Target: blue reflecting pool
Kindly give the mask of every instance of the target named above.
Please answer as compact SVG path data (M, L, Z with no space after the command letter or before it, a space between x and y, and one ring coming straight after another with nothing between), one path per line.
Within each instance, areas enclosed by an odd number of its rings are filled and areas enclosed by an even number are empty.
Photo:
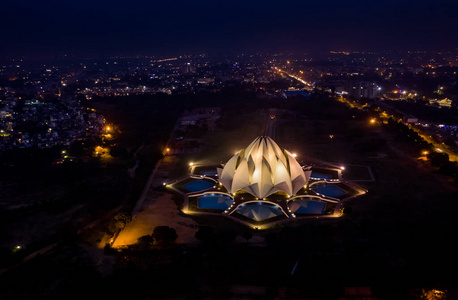
M312 185L310 188L311 190L324 195L326 196L333 197L335 198L345 194L347 192L337 186L332 184L318 184L316 185Z
M213 209L219 209L224 210L228 208L233 202L233 200L230 196L219 194L206 194L199 197L198 198L198 207L200 208Z
M326 204L325 202L316 200L310 200L313 198L302 198L291 201L289 204L290 208L293 213L300 214L300 213L307 214L322 214L324 211Z
M283 212L279 206L277 205L265 202L250 202L252 203L241 204L237 209L237 213L256 221L261 221L278 216L283 215Z
M211 170L213 171L208 171L202 172L202 175L211 176L217 175L217 171L215 170Z
M183 186L185 189L191 192L196 192L205 190L210 188L214 186L215 184L215 182L208 180L195 180Z

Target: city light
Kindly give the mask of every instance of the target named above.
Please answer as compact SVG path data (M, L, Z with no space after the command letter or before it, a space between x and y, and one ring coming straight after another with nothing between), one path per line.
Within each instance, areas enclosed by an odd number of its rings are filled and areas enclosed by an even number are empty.
M15 6L28 7L28 3L2 5L2 12L22 25L7 27L8 35L1 40L5 55L0 64L0 161L5 174L0 181L0 203L9 215L2 220L8 233L3 242L5 258L0 270L6 280L1 296L45 298L49 294L73 295L88 284L99 287L96 292L110 299L124 291L148 298L184 297L201 294L213 299L226 295L241 298L293 295L297 298L376 298L380 296L438 300L456 295L453 279L455 252L442 246L452 244L458 161L458 40L458 16L450 6L410 3L360 3L349 5L331 1L308 3L228 3L209 5L140 2L121 5L98 2L93 10L103 9L103 16L95 18L85 3L74 2L64 17L50 3L37 3L24 19ZM25 282L43 266L36 284ZM410 255L423 243L431 250ZM194 270L177 277L176 272L188 267ZM391 271L398 271L394 279L382 280ZM410 225L420 225L410 238ZM80 270L92 276L80 276L72 270ZM209 50L209 55L196 53L197 49ZM390 19L395 20L396 41ZM81 244L87 251L72 247Z

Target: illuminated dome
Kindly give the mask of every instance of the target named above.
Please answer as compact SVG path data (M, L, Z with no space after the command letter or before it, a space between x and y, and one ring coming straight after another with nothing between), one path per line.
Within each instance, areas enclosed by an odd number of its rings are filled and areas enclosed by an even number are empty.
M262 136L257 138L245 149L240 151L227 162L223 169L218 168L218 176L222 185L232 194L240 190L244 190L259 199L263 199L268 196L276 192L281 191L291 195L296 194L309 180L311 171L305 172L290 152L286 150L282 151L276 143L269 137Z

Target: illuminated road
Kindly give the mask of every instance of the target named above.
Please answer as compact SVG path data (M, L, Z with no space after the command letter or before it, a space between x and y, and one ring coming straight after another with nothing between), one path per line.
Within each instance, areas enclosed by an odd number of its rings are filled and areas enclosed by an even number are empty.
M449 160L452 161L458 161L458 154L452 150L446 145L442 143L438 143L433 140L431 136L427 135L426 136L423 132L416 128L412 126L410 126L410 128L417 132L423 139L432 144L437 152L441 153L445 153L449 155Z
M403 121L403 120L398 118L393 115L389 114L381 108L382 112L379 113L379 119L392 119L401 122L419 134L419 136L423 138L428 143L432 144L436 152L448 154L450 161L458 161L458 154L452 150L445 144L434 141L430 135L427 135L419 128ZM362 109L368 106L350 100L341 96L336 98L337 100L344 103L348 106L352 108Z
M387 112L382 112L378 117L385 118L391 118L397 121L401 122L413 130L428 143L432 144L436 152L441 153L445 153L449 155L449 161L458 161L458 154L443 143L439 143L434 140L431 135L425 134L421 128L410 124L405 122L401 119L398 119L392 115L385 114ZM389 109L394 110L400 114L405 114L396 108L389 105L385 103L381 104Z
M416 132L427 142L433 145L436 152L448 154L450 161L458 161L458 154L451 149L443 143L439 143L433 140L431 136L424 133L421 129L411 125L411 124L405 122L401 119L399 119L392 115L386 114L385 112L381 112L379 115L380 118L391 118L397 121L401 122ZM350 100L340 96L337 100L344 103L348 106L352 108L363 109L368 106ZM278 68L273 68L278 72L286 75L302 83L308 87L314 88L312 84L294 75L290 74L285 71Z
M289 74L285 72L289 77L293 78L302 83L308 87L313 88L313 85L310 83L298 77L291 74Z
M291 74L279 68L275 67L274 66L274 70L280 73L290 77L298 81L303 84L308 88L313 89L314 87L315 86L311 83L306 81L301 78Z

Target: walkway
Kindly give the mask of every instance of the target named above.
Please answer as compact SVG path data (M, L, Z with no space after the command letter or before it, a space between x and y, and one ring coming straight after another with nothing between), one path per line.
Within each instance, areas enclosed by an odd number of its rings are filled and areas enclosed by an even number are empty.
M149 191L153 188L162 184L156 175L162 163L163 167L170 166L171 162L173 164L172 156L165 156L159 160L156 164L150 176L149 177L140 197L139 198L131 214L135 216L142 206L144 201L147 196ZM172 131L166 144L165 149L169 148L170 142L175 132L179 127L181 123L181 117L177 119L177 120Z
M267 122L265 131L264 135L269 137L273 139L274 141L276 138L276 116L275 114L277 110L275 109L269 109L269 114L267 117Z

